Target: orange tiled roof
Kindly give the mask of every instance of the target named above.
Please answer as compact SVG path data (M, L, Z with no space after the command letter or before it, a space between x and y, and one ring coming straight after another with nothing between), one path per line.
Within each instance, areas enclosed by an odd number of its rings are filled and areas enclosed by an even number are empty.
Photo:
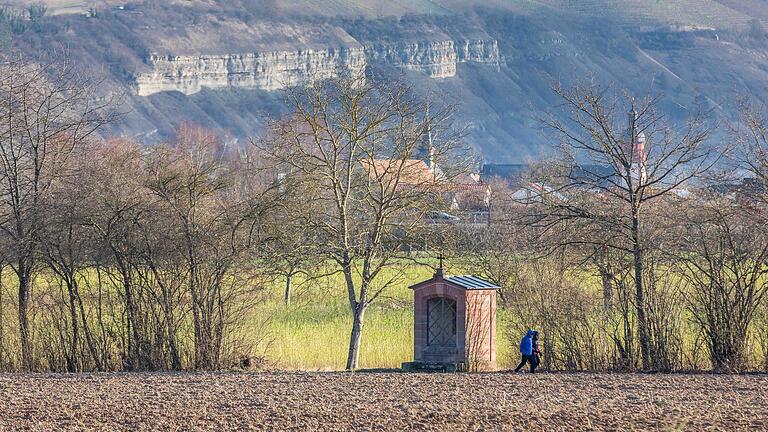
M361 162L364 167L368 170L370 176L378 178L384 178L388 176L399 176L399 182L404 185L421 185L427 183L436 182L435 174L423 160L413 159L398 160L378 159L372 162L366 161Z

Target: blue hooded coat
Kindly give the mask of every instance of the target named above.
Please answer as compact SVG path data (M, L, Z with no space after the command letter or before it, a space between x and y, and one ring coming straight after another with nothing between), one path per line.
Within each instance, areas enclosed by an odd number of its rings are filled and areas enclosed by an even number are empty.
M529 356L533 354L533 347L532 338L534 331L529 329L525 336L521 339L520 346L520 351L522 355L527 355Z

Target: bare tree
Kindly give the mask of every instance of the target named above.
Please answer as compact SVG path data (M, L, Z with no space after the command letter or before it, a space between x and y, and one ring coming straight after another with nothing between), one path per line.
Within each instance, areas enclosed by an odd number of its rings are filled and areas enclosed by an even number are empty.
M746 171L750 178L744 179L739 197L739 204L746 209L759 221L757 225L768 223L768 111L765 105L756 103L747 99L741 101L740 120L732 130L732 136L739 146L741 151L737 153L736 167ZM758 332L758 338L763 347L764 361L764 367L768 367L768 325L768 302L764 302L757 314L761 324L757 324Z
M362 72L356 75L316 82L289 91L289 102L294 112L292 117L275 124L271 136L261 143L274 160L275 165L285 170L287 184L298 181L307 192L305 199L314 203L306 208L300 206L294 210L301 221L318 235L320 252L333 260L343 275L352 318L352 324L346 369L359 368L360 348L366 309L389 287L402 278L402 273L395 264L403 254L403 247L418 230L426 213L436 207L452 175L448 163L451 152L456 146L455 137L447 127L452 108L428 110L426 102L419 100L411 89L399 83L367 78Z
M505 205L500 195L507 195L504 189L495 186L492 204L496 212L490 223L479 227L468 225L461 226L460 239L454 248L455 259L463 268L492 282L501 287L498 293L502 303L506 304L510 296L514 294L514 289L520 282L520 273L524 267L537 258L538 235L535 229L520 223L519 215L522 210L519 205Z
M258 221L267 207L259 199L259 191L247 191L236 188L237 159L231 159L218 136L197 126L187 124L179 127L172 145L159 147L148 155L146 186L156 198L153 209L166 219L165 229L175 234L180 251L179 256L192 308L195 356L195 369L213 369L221 367L223 360L221 355L227 327L242 290L229 283L236 265L240 264L253 240L252 223Z
M282 183L282 174L274 172L276 181L274 190L275 208L267 214L264 229L268 234L263 240L261 249L256 251L259 258L270 274L284 282L283 299L286 306L291 303L296 277L303 277L307 283L325 275L325 272L319 271L325 259L320 253L316 245L323 240L318 237L318 233L310 225L306 224L301 215L307 213L307 208L313 204L307 200L310 192L303 189L300 184L293 182L290 188ZM304 207L304 211L296 212L300 207Z
M685 126L679 129L671 126L657 109L658 98L635 99L627 95L620 96L609 90L590 85L578 85L569 89L558 86L554 89L562 102L561 108L567 115L566 122L553 117L543 120L545 126L555 133L560 143L560 157L534 178L541 190L535 196L531 222L546 230L566 221L578 224L580 229L575 230L576 236L558 242L559 246L605 246L625 252L632 257L634 292L633 298L643 369L653 368L652 352L644 278L646 258L654 243L645 238L647 219L653 204L705 172L716 163L706 143L713 127L702 113L694 113ZM589 234L595 232L603 233L597 240Z
M768 117L763 106L757 106L746 101L741 104L741 123L745 126L741 129L736 129L734 136L737 141L741 144L740 160L737 162L763 184L762 194L764 198L768 193L764 189L766 184L768 184ZM751 191L754 192L761 192L761 190Z
M682 267L681 275L691 287L684 291L689 308L695 321L706 337L713 367L719 371L741 371L745 365L745 349L748 332L759 307L768 294L768 284L766 280L768 256L768 237L754 211L747 209L728 199L711 198L698 204L696 209L687 213L682 233L678 259Z
M40 233L43 259L47 266L66 287L69 324L71 333L68 350L65 354L68 372L76 372L82 370L86 361L79 356L78 351L82 331L85 338L87 349L97 370L103 370L103 366L90 328L86 310L80 291L80 285L83 274L93 263L93 247L96 240L88 223L88 212L94 209L89 204L90 195L89 178L81 168L85 166L94 166L86 162L94 162L87 152L93 148L82 147L74 150L72 158L65 167L60 167L61 175L52 184L45 205Z
M38 264L37 256L40 248L39 231L41 227L41 207L55 178L62 175L67 161L74 149L111 119L112 100L97 97L95 82L81 74L67 61L34 63L11 54L0 59L0 197L0 231L11 239L12 247L11 267L18 278L18 314L23 366L27 369L33 368L28 311L33 276Z
M580 220L562 220L559 224L547 227L536 243L545 255L550 253L553 246L559 247L566 243L561 252L568 271L592 273L599 277L602 293L602 307L600 311L605 323L608 336L614 344L615 350L614 367L623 370L632 369L637 366L637 356L635 338L636 321L633 315L634 295L634 285L632 255L626 250L610 246L615 240L615 232ZM610 213L603 200L584 201L592 207L593 213ZM589 239L587 244L567 243L579 239Z
M143 152L139 145L127 140L115 140L107 142L94 151L97 158L89 171L92 180L87 182L92 200L86 220L98 240L94 253L96 269L98 276L98 290L113 288L119 294L122 309L117 330L120 336L122 358L119 368L130 370L152 369L149 352L149 340L151 332L146 328L146 317L151 314L143 308L142 295L143 287L136 273L142 256L142 239L140 235L149 211L151 201L148 192L143 186L144 175Z

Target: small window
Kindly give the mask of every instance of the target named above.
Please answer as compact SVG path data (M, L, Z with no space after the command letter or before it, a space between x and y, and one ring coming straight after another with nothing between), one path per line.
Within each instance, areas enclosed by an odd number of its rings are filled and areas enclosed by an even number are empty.
M428 346L455 346L456 340L456 302L448 298L442 297L428 300Z

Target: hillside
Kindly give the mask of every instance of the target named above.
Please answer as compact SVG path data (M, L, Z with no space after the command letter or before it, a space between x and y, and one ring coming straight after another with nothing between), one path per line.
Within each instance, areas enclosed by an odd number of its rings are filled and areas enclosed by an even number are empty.
M45 17L15 25L4 19L6 43L33 54L63 46L78 63L104 75L111 89L128 92L126 107L130 112L121 124L114 124L109 134L130 135L149 143L164 139L180 121L189 120L220 130L234 140L241 140L258 133L265 117L285 111L280 90L314 76L330 76L340 67L365 67L386 74L403 74L431 97L461 102L461 115L457 121L469 128L468 140L487 157L499 161L521 161L547 150L549 143L542 137L534 116L554 104L549 88L552 82L593 79L642 92L650 91L664 94L663 105L673 120L680 120L695 102L703 102L724 117L734 117L734 97L746 94L768 102L764 84L768 78L768 40L761 21L768 18L768 2L761 0L624 0L502 0L478 1L438 0L354 1L270 0L138 2L51 0ZM6 0L6 5L22 9L36 1Z
M530 12L547 8L569 14L604 17L609 14L626 23L644 24L650 21L681 25L692 25L716 27L727 26L744 26L753 18L766 19L766 0L529 0L392 0L386 1L364 0L239 0L226 2L213 0L171 0L164 3L204 9L218 7L241 7L246 9L267 11L271 14L317 16L336 16L378 18L386 16L402 16L408 14L447 14L460 13L478 6L482 6L520 12ZM81 13L91 8L104 9L119 7L131 3L124 0L6 0L1 3L19 8L41 3L47 5L52 14L66 14Z

